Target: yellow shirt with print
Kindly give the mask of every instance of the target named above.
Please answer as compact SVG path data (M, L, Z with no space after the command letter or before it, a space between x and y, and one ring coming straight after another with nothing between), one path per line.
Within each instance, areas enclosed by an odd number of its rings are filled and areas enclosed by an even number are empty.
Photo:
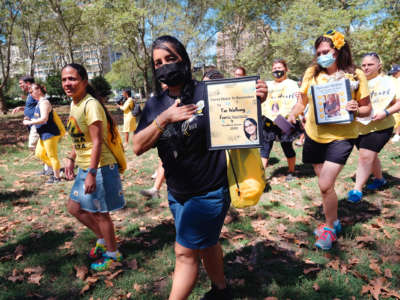
M396 122L395 127L396 128L400 126L400 112L394 114L395 122ZM398 78L393 77L393 78L395 81L396 86L397 86L399 90L400 88L400 77Z
M86 169L90 167L91 156L93 145L89 132L89 125L90 125L97 121L101 121L103 129L103 142L101 148L101 153L98 167L115 164L116 160L111 152L108 148L105 143L108 134L108 128L106 115L104 110L100 103L90 95L88 93L79 103L75 104L72 102L67 128L69 135L71 136L76 153L76 163L80 169Z
M289 114L294 105L296 104L297 100L295 93L299 91L299 88L296 82L290 79L286 79L282 82L270 81L266 82L268 89L268 93L267 100L262 103L262 114L267 117L273 121L279 114L285 117Z
M314 76L314 67L311 67L306 70L300 90L300 92L307 95L309 105L309 109L306 116L307 120L305 126L305 130L308 136L313 140L319 143L329 143L336 140L343 140L357 138L359 134L358 122L354 121L348 124L329 124L317 125L316 123L314 111L314 105L311 94L311 86L314 85L326 83L329 81L329 76L324 71L320 72L316 78ZM351 74L345 73L345 77L351 81L357 80L359 84L357 90L351 92L353 100L359 101L369 95L368 84L366 77L362 70L356 68L355 75Z
M375 114L382 111L386 108L391 106L395 102L391 102L400 98L400 90L399 86L397 86L394 78L384 75L380 75L368 81L368 85L369 87L372 107ZM360 135L364 135L369 133L386 129L394 127L395 123L395 119L393 115L389 115L389 116L381 120L375 121L371 121L368 125L359 124Z
M135 104L132 98L130 97L129 97L120 108L123 112L124 113L123 120L123 128L122 132L131 132L135 131L136 127L136 119L132 114L132 109L134 108Z

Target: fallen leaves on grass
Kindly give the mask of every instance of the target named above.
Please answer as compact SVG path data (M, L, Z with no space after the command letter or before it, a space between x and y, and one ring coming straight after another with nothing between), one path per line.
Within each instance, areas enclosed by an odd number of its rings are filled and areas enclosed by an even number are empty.
M128 267L133 270L137 270L138 266L137 261L136 259L133 259L129 261L128 260L127 265Z
M14 252L15 256L15 260L19 260L23 258L23 256L24 246L22 245L18 245L15 250Z
M85 266L74 266L74 268L76 271L76 277L82 280L84 280L88 272L88 268Z

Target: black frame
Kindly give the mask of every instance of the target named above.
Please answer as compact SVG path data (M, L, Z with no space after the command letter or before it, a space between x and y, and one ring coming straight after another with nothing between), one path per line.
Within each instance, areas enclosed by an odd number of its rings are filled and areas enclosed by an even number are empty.
M260 78L258 75L256 76L248 76L236 78L224 79L220 79L205 81L206 89L206 94L205 101L207 116L207 141L209 150L233 149L244 148L261 148L262 129L261 108L261 103L259 97L256 96L257 100L257 115L258 143L250 144L233 144L213 147L211 143L211 125L209 111L208 90L208 86L213 85L217 85L233 83L248 81L253 81L257 82Z
M319 118L317 108L320 107L316 105L318 100L317 100L315 95L314 86L311 86L311 93L314 106L314 112L315 120L317 125L334 124L339 124L346 123L346 124L350 123L355 120L354 119L354 113L352 112L347 111L348 115L348 118L339 121L337 120L333 120L329 121L319 122ZM349 79L344 79L345 81L346 93L347 101L353 100L352 99L350 83ZM328 84L332 82L327 82L329 83L320 84L323 85Z

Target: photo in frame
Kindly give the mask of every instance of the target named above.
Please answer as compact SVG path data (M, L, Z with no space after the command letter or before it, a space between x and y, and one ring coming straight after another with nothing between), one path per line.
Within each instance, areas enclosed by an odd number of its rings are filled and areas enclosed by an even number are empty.
M244 148L256 148L261 147L260 139L262 134L261 109L260 102L256 95L256 83L260 76L249 76L245 77L228 79L221 79L209 81L205 81L206 87L206 103L208 115L208 146L209 150Z
M311 90L314 107L315 118L317 125L330 124L344 124L351 123L354 119L354 114L346 110L346 103L352 99L351 93L350 82L348 79L342 79L337 81L311 86Z

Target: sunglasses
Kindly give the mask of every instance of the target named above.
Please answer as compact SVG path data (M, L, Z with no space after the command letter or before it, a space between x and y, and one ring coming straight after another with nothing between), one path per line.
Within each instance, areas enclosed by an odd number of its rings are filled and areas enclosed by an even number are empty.
M376 58L380 61L381 61L380 57L379 56L376 52L371 52L364 54L363 57L372 56Z
M336 32L336 30L332 29L330 30L329 30L324 34L326 35L333 36Z

